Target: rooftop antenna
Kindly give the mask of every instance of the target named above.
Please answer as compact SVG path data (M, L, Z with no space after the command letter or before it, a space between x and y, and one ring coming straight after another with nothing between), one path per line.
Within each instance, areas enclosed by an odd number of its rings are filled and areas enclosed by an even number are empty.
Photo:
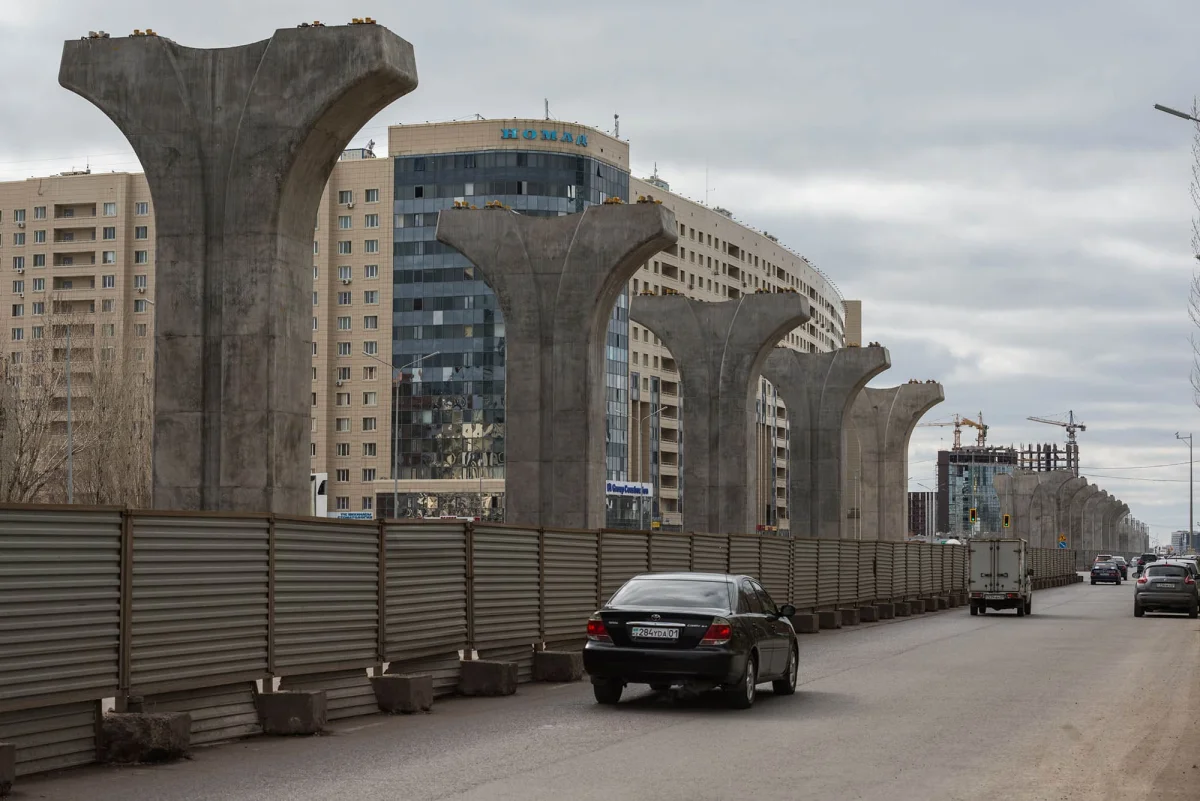
M367 150L373 153L376 142L372 139L367 142Z
M548 101L547 97L544 101L544 111L546 121L551 119Z
M619 138L619 114L614 113L614 138Z

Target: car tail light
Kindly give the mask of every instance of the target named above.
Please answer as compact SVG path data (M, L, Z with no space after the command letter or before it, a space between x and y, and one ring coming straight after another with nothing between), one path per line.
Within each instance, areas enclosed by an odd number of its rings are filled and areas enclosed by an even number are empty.
M1148 583L1148 578L1144 576L1137 580L1137 584L1141 585L1144 584Z
M728 643L732 636L732 628L729 620L719 617L714 619L701 641L699 645L723 645Z
M1194 585L1195 584L1195 580L1191 576L1187 576L1184 581L1184 584L1190 585Z
M604 622L598 614L594 614L589 619L587 623L587 636L589 640L594 641L611 643L612 641Z

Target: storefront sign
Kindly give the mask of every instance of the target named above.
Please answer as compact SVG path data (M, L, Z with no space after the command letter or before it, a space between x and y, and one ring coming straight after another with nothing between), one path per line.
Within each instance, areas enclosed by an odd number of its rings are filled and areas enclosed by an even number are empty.
M648 483L609 481L606 484L606 495L631 496L650 496L652 493L652 485Z
M581 147L588 147L587 134L573 134L567 131L525 129L503 128L501 139L515 139L553 141L576 144Z

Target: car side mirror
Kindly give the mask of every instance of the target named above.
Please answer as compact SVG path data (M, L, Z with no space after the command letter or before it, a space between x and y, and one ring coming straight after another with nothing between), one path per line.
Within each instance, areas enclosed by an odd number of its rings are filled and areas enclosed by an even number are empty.
M779 617L785 617L790 618L796 615L797 611L794 605L788 604L784 604L779 607Z

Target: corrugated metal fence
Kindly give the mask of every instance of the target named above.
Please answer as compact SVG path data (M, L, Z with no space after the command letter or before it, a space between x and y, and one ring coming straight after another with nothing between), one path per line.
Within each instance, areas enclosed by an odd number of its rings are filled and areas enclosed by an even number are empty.
M776 601L809 611L957 592L965 589L967 548L913 543L794 540L772 536L540 529L449 521L364 521L55 507L1 507L0 517L0 741L16 742L21 775L93 761L100 699L140 695L148 708L191 712L194 743L219 742L259 731L253 696L256 683L279 679L282 687L324 687L332 719L374 710L366 669L433 673L438 693L454 692L462 654L516 661L527 680L534 648L581 646L587 616L638 572L684 570L744 573L757 576ZM1074 570L1075 552L1035 549L1032 559L1037 579L1066 575Z

